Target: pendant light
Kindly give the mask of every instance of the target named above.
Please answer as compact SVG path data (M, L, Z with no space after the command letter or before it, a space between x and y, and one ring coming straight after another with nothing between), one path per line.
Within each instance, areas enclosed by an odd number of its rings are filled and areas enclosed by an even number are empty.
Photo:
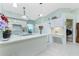
M26 10L25 12L26 7L23 7L23 14L22 18L26 19L27 18L26 15Z
M40 3L41 7L41 10L40 11L42 11L43 8L42 7L43 7L42 4L44 3ZM42 17L43 16L42 12L41 12L40 12L39 17Z

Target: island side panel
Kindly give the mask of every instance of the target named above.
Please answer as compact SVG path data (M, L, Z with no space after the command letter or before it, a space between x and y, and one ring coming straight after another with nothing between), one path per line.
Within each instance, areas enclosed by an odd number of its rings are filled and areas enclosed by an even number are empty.
M26 40L24 40L12 43L8 43L3 45L0 45L0 55L7 56L7 55L12 56L12 55L16 56L20 56L20 55L24 56L28 56L35 55L39 53L46 48L47 48L48 43L48 39L47 35L45 36L43 36L30 39L27 40L27 37Z

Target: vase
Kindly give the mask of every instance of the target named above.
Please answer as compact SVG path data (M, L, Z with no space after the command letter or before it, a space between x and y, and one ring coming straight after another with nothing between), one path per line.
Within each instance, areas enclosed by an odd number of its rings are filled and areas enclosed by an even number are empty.
M3 38L5 39L10 38L11 34L11 32L3 32Z
M42 34L43 26L39 26L40 34Z
M42 30L40 30L40 34L42 34Z

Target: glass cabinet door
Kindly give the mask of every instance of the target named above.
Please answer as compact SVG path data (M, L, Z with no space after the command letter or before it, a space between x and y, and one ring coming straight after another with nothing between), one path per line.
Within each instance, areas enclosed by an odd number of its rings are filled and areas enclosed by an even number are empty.
M28 33L33 33L34 29L34 28L33 24L27 24L27 29Z

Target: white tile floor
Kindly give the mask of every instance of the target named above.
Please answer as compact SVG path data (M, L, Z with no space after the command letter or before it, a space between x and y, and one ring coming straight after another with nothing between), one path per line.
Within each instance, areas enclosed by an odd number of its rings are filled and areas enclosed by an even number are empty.
M75 44L69 43L65 46L61 45L63 44L52 43L54 44L50 44L52 45L50 46L45 50L41 52L38 54L36 55L39 56L79 56L79 44L77 43Z

